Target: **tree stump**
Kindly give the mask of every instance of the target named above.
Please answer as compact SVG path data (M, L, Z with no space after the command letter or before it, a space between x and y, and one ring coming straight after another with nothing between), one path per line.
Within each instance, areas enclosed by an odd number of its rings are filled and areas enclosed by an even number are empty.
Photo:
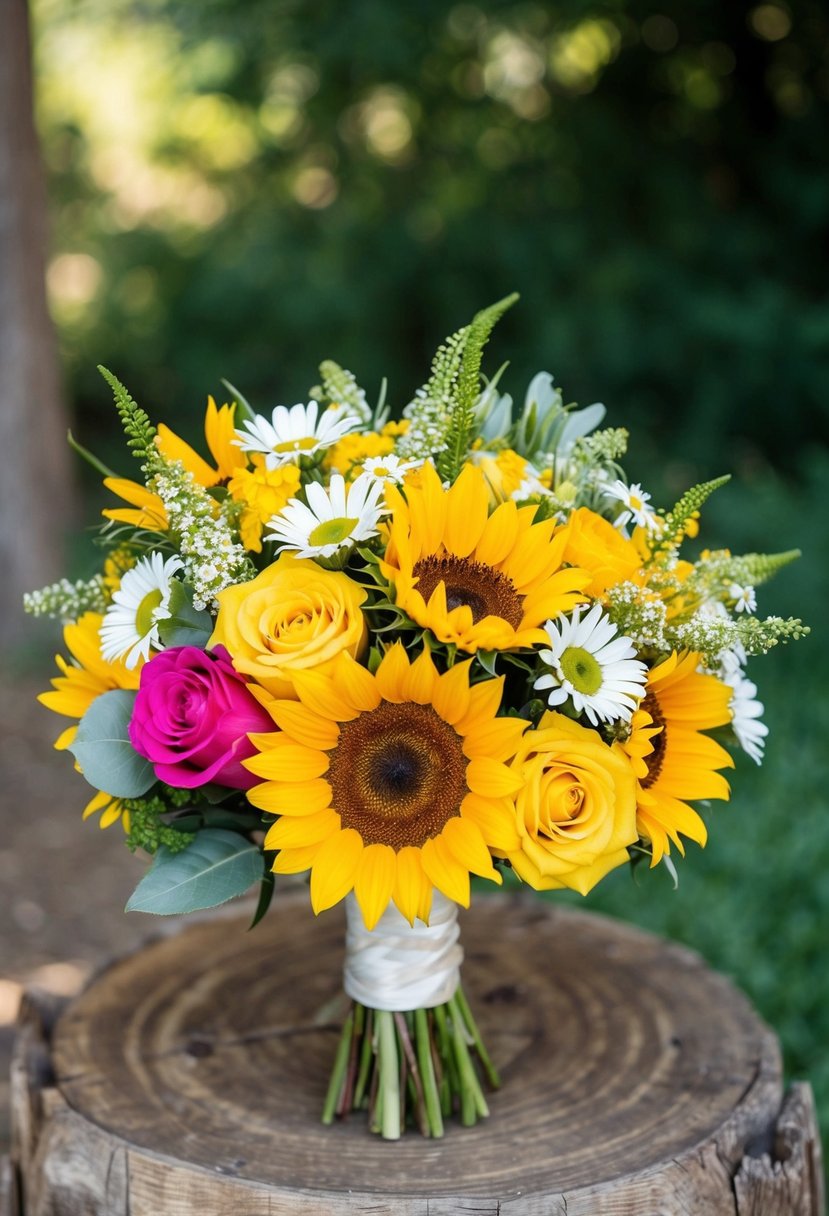
M248 934L245 921L225 916L196 923L113 964L58 1015L31 998L25 1002L13 1073L13 1177L8 1191L17 1216L354 1216L485 1216L822 1216L820 1147L808 1085L796 1085L784 1102L777 1042L740 993L689 951L619 923L524 896L479 900L462 919L465 987L504 1084L491 1098L491 1117L471 1130L450 1122L443 1140L425 1140L413 1129L393 1144L370 1135L361 1114L326 1129L318 1121L340 1027L344 919L337 909L314 920L305 892L278 897L264 923Z

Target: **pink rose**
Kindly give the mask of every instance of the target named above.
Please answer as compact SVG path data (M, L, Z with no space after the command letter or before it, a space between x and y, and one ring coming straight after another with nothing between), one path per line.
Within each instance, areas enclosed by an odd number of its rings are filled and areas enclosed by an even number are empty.
M219 645L209 653L191 645L162 650L144 665L129 729L130 741L137 752L151 762L159 779L174 787L192 788L213 783L236 789L248 789L261 779L243 768L240 761L256 753L247 733L274 731L273 721L249 690L244 677L234 670L227 650Z

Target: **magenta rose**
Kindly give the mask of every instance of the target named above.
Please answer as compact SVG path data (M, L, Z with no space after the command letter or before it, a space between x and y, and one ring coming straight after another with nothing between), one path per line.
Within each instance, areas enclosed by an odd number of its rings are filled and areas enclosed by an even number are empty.
M189 788L214 783L236 789L247 789L261 780L241 766L241 761L255 753L247 733L274 731L272 719L251 693L243 677L235 671L226 648L218 646L209 653L191 645L161 651L143 666L129 730L131 743L137 752L151 762L158 778L171 786Z

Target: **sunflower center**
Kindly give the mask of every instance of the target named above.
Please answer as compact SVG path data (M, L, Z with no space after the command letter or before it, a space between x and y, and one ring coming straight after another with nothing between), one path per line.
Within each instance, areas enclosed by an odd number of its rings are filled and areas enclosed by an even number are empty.
M315 546L321 546L331 544L339 544L348 539L352 531L359 521L357 518L337 517L318 524L309 534L309 543Z
M667 742L667 724L656 697L651 693L647 693L640 707L652 717L654 726L662 728L659 733L651 737L653 751L644 759L648 769L647 776L640 783L643 789L647 789L655 783L660 775L664 760Z
M474 624L490 614L505 620L517 630L523 618L523 600L511 580L502 572L485 564L451 554L441 556L429 555L416 563L412 572L417 579L417 588L427 604L440 582L444 584L448 612L463 605L470 608Z
M601 666L592 653L581 647L569 647L563 652L559 661L563 673L565 677L579 693L590 696L595 695L601 687L603 682Z
M338 744L330 753L330 765L326 777L332 787L332 807L340 814L342 827L358 830L365 844L382 843L398 850L408 846L419 847L440 832L447 821L459 813L460 804L468 791L466 780L467 759L463 753L461 736L428 705L382 702L377 708L341 725Z
M159 589L154 589L145 595L138 606L135 617L135 627L139 636L143 638L152 628L154 624L154 613L163 601L163 592Z

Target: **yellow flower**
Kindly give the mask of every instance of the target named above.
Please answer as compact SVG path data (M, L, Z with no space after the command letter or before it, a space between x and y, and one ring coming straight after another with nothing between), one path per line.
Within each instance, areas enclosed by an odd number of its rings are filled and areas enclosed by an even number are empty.
M374 675L351 659L343 658L329 676L309 670L294 677L300 702L278 702L270 710L281 732L250 737L261 753L243 763L264 781L247 792L249 800L260 809L281 816L266 834L265 848L280 850L272 867L280 874L311 870L311 899L315 914L335 904L353 889L368 929L373 928L392 899L411 924L417 916L428 923L433 888L466 907L470 897L470 872L500 882L489 848L509 846L515 836L509 800L520 783L503 762L513 753L527 722L497 716L504 682L497 678L469 687L469 660L440 675L426 649L412 663L399 641L388 650Z
M494 456L490 453L473 456L474 462L483 472L490 489L492 503L498 503L507 500L519 487L527 475L529 462L512 449L505 449Z
M359 473L361 465L366 459L391 454L394 449L394 440L391 436L375 432L354 432L344 436L328 449L323 460L323 467L331 471L340 472L347 481L352 479Z
M588 508L582 507L572 512L563 530L565 538L563 560L590 572L591 580L584 590L592 597L599 597L609 588L622 582L630 581L641 583L642 557L633 542L623 537L611 523Z
M239 523L241 543L250 551L262 552L262 531L264 524L284 507L291 497L295 496L299 488L301 476L299 467L294 464L286 464L270 470L261 464L250 471L240 466L226 488L233 499L244 504Z
M132 505L127 508L103 509L102 514L109 519L130 524L137 528L152 531L161 532L169 530L169 520L162 499L139 483L123 478L104 478L104 486L117 496Z
M670 851L670 840L684 854L680 833L704 846L708 838L704 822L685 800L718 798L728 800L730 793L728 782L715 770L735 766L731 755L713 739L699 732L727 724L731 719L730 703L732 690L714 676L698 672L700 656L692 652L678 658L676 652L649 673L646 696L631 720L631 735L624 745L637 780L638 821L640 834L651 841L654 866Z
M343 652L360 659L367 643L367 628L361 607L368 593L345 573L322 570L314 561L283 554L253 580L228 587L218 594L219 612L209 645L225 645L237 671L247 675L277 697L295 698L294 681L297 673L311 669L327 670Z
M445 491L433 466L425 465L419 472L419 486L406 477L406 498L393 486L386 491L392 518L387 526L388 544L381 570L393 585L397 604L417 623L431 630L440 641L454 644L468 653L483 649L507 650L544 644L547 637L540 625L586 599L580 592L589 578L583 570L562 567L566 533L552 520L534 524L535 506L518 508L513 501L505 502L488 515L489 489L482 471L467 464L452 487Z
M126 546L119 546L112 550L105 558L103 574L104 584L110 596L119 589L123 575L136 564L137 559L135 554Z
M636 783L628 759L618 744L607 745L597 733L556 712L546 712L536 729L525 734L510 766L521 784L515 802L516 822L520 843L504 853L519 876L537 890L567 887L585 894L608 872L628 860L627 846L636 841Z
M58 655L55 660L62 674L51 681L53 690L39 695L38 700L53 712L79 720L95 699L104 693L119 688L134 690L139 687L141 662L130 671L122 662L106 662L101 655L99 629L103 619L101 615L89 612L83 615L77 623L64 626L64 642L72 657L71 662ZM105 808L100 825L105 828L123 815L124 829L129 831L129 819L119 800L104 792L97 793L84 810L84 819L96 811ZM57 750L64 750L70 746L77 731L77 724L72 724L59 735L54 745Z
M180 461L193 476L197 483L205 487L211 487L229 479L239 470L247 467L247 458L238 445L234 443L235 403L217 408L213 397L209 395L204 426L204 432L208 448L216 464L215 468L208 464L191 446L181 439L164 424L159 424L157 443L159 449L169 461Z

